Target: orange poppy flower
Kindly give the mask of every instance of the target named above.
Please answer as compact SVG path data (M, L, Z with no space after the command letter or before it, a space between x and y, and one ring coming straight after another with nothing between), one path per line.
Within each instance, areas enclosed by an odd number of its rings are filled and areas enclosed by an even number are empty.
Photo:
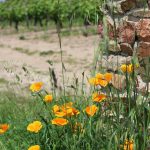
M6 132L9 128L9 125L7 124L0 124L0 134L2 134Z
M93 115L97 112L98 108L96 105L94 105L86 107L86 110L85 110L88 115L91 116L95 116Z
M33 92L39 92L41 89L43 85L43 82L38 82L31 84L29 89Z
M98 72L94 78L91 78L88 80L91 85L97 85L95 86L99 85L105 87L106 87L111 80L112 78L112 74L110 73L103 74L99 73Z
M72 116L80 114L80 113L77 109L73 108L70 108L62 110L66 113L66 116Z
M67 119L61 118L56 118L52 120L51 119L51 123L55 125L62 126L63 126L67 125L69 121Z
M53 111L55 115L55 116L60 117L71 116L78 115L80 112L76 109L72 107L73 103L71 102L69 103L67 103L61 106L55 105L53 107Z
M51 95L47 95L44 97L44 101L47 102L52 102L53 96Z
M31 123L27 126L27 130L31 132L38 133L41 129L42 127L42 123L39 121L33 121L35 122Z
M106 99L106 95L104 94L99 94L96 92L94 93L93 93L92 97L93 101L98 102L100 102Z
M112 74L110 73L105 73L104 76L105 80L109 82L112 80Z

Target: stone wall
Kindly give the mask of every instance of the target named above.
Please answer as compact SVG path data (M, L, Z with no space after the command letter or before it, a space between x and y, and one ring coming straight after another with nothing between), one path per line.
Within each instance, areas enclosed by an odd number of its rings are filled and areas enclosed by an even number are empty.
M150 5L150 0L108 0L108 1L104 6L102 9L103 12L106 17L107 24L108 29L108 33L110 40L109 47L109 51L113 51L113 53L119 52L119 53L124 55L125 56L132 56L134 52L135 53L137 54L139 58L139 62L142 62L141 67L143 66L143 62L147 65L149 65L147 68L150 70L150 66L149 63L147 62L150 57L150 9L149 11Z

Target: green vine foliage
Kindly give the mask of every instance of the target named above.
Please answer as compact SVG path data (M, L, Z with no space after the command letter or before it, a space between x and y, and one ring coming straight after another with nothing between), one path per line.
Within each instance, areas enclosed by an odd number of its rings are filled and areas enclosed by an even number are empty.
M4 21L17 24L17 27L20 22L27 22L28 25L34 22L34 26L35 25L39 22L40 22L42 26L43 22L49 23L47 22L52 21L56 24L59 23L68 22L71 27L74 19L81 20L84 22L89 22L94 25L97 18L102 16L102 14L100 11L100 6L102 5L103 1L103 0L52 0L5 0L4 2L0 2L0 21L2 22Z

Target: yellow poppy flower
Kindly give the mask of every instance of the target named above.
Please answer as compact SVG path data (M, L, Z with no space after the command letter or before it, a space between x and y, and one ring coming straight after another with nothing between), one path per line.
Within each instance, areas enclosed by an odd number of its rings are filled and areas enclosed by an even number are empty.
M42 123L39 121L33 121L35 122L31 123L27 126L27 130L31 132L38 133L41 129L42 127Z
M133 66L133 64L129 64L129 65L124 64L119 68L123 71L122 72L126 73L124 72L132 73L134 69L136 69L140 66L137 64Z
M106 95L104 94L99 94L96 92L94 93L93 93L92 97L93 101L98 102L100 102L106 99Z
M53 96L51 95L47 95L44 97L44 101L47 102L52 102Z
M43 82L38 82L31 84L29 89L33 92L39 92L41 89L43 85Z
M134 148L134 144L133 140L125 140L124 145L124 150L133 150Z
M128 68L128 65L124 64L119 68L123 71L121 72L127 72Z
M88 115L91 116L95 116L93 115L97 112L98 108L96 105L94 105L86 107L86 110L85 110Z
M54 105L53 108L53 112L55 113L59 111L60 111L60 107L58 105Z
M54 125L63 126L67 125L69 121L67 119L61 118L56 118L52 120L51 119L51 123Z
M29 147L28 150L40 150L40 146L39 145L36 145Z
M131 64L129 65L128 66L127 71L128 73L132 73L133 71L133 65Z
M2 134L6 132L9 128L9 125L7 124L0 124L0 134Z

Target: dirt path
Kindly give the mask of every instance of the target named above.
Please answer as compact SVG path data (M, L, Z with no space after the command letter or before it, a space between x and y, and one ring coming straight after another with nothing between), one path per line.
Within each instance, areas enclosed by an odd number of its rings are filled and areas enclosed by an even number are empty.
M62 81L61 80L61 61L59 43L58 38L56 33L49 31L47 32L33 32L21 34L4 35L0 35L0 76L1 80L3 79L7 81L16 82L16 79L22 83L27 86L33 81L41 80L45 82L49 82L48 71L49 65L46 60L50 60L53 64L58 80ZM75 73L77 77L81 75L84 70L88 75L92 60L93 62L94 50L98 47L99 37L97 36L91 36L87 37L81 36L69 36L67 37L62 37L62 42L63 60L66 69L65 76L66 81L71 80L74 76ZM28 73L22 68L26 67L28 71Z

